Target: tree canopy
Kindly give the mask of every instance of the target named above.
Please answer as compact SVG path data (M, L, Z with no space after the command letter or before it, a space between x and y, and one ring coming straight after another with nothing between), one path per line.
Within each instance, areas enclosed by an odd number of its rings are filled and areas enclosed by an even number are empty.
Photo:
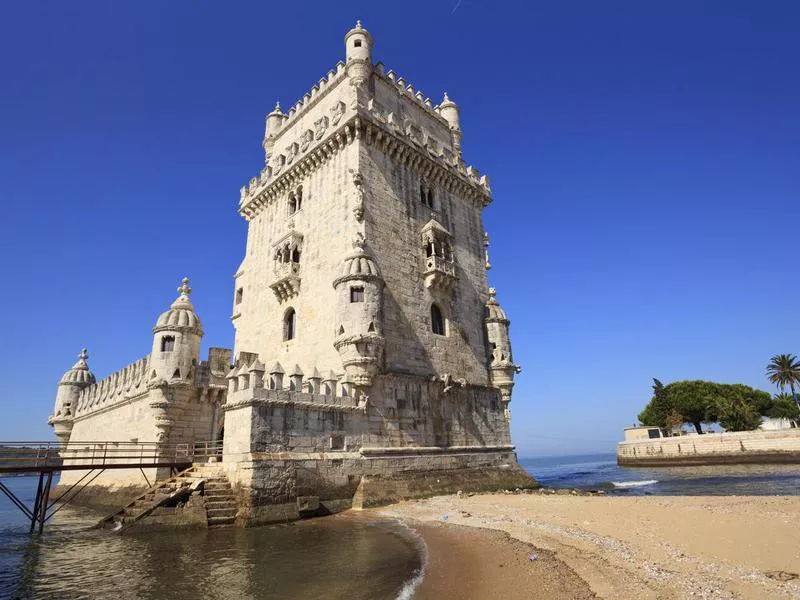
M755 430L761 423L761 416L782 413L788 410L784 401L773 400L768 392L758 390L742 384L724 384L699 380L679 381L664 385L658 380L654 378L653 397L638 417L642 424L651 426L668 427L678 423L691 423L700 434L702 423L719 422L727 431Z
M793 399L795 399L795 388L800 386L800 362L794 354L779 354L771 358L767 366L766 371L769 381L777 385L782 393L787 385L791 390Z

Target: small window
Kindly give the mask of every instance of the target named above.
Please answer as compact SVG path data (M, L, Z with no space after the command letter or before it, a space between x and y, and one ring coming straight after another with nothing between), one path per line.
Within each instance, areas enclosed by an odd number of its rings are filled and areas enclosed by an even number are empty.
M291 261L295 263L299 263L300 261L300 252L296 247L292 252L291 257Z
M351 303L364 302L364 287L350 287L350 299Z
M290 215L296 213L299 208L297 200L294 194L293 193L289 195L289 213Z
M361 47L362 43L361 40L357 39L354 42L354 47L358 47L357 48Z
M293 308L289 308L286 312L284 318L284 325L283 323L284 334L283 338L285 342L286 341L294 339L296 334L296 313Z
M235 304L238 304L237 305L241 303L243 298L243 288L239 288L236 290L235 299Z
M344 450L344 436L337 434L332 434L330 437L330 450Z
M446 335L445 330L445 322L440 308L435 304L431 304L431 328L433 333L442 336Z
M163 336L161 342L161 352L171 352L174 350L175 340L175 336Z

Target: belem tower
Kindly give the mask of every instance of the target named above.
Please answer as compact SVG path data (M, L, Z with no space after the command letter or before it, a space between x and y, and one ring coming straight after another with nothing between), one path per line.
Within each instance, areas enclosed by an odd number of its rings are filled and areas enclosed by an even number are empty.
M316 498L326 512L435 493L531 486L534 481L518 466L508 427L514 377L520 369L512 360L508 318L488 284L488 240L481 213L492 201L488 178L462 160L460 109L446 94L438 105L372 56L373 38L359 23L345 35L345 57L285 113L278 104L266 117L264 168L241 189L237 212L249 223L245 255L234 276L232 318L235 334L233 350L213 347L201 361L202 322L191 301L189 281L184 278L177 298L155 323L152 347L148 355L98 382L88 368L86 351L59 382L54 413L49 421L60 441L154 441L170 444L222 439L221 469L233 487L241 525L268 522L296 513L299 499ZM130 493L169 473L133 470L107 471L93 483L96 495ZM80 477L81 471L63 471L62 485Z

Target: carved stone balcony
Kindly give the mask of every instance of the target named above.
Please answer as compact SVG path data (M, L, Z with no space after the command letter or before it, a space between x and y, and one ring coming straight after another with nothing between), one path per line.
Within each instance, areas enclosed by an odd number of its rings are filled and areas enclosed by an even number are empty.
M435 255L425 257L425 270L423 274L426 287L437 289L443 292L449 292L452 288L456 280L454 261Z
M295 296L299 293L301 280L299 275L300 269L299 263L293 262L281 262L276 264L274 279L270 286L280 303L290 298Z

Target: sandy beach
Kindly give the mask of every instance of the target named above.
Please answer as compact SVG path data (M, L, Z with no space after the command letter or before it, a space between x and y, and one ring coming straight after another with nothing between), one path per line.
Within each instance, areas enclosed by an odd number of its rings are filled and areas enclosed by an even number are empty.
M590 497L533 493L448 496L399 503L376 511L383 515L402 518L424 536L429 550L429 567L416 598L502 598L510 600L529 598L684 599L769 599L800 598L800 497L781 496L759 497L679 497L659 496L637 497Z

